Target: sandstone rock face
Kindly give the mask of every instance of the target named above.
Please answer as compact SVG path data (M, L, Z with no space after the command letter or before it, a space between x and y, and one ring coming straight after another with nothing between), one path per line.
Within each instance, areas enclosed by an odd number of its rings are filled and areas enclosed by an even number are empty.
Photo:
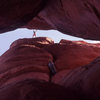
M57 84L59 84L71 90L78 95L79 92L80 94L84 99L85 100L99 100L100 98L100 57L99 57L96 59L91 63L85 66L77 68L73 70L68 73L66 70L66 72L59 80L59 81L55 78L59 76L59 73L57 76L53 77L53 82Z
M53 55L55 64L57 69L57 71L59 71L69 69L73 69L78 67L83 66L90 63L91 61L99 56L100 56L100 46L97 44L90 44L83 41L73 41L61 40L62 41L58 44L54 44L49 46L46 46L45 49Z
M8 86L1 89L0 92L0 99L3 100L12 100L13 97L14 99L15 100L68 100L66 99L70 100L73 100L74 97L74 100L80 100L79 98L72 93L71 92L70 90L66 90L64 87L50 83L42 81L30 80L24 80L24 81L16 83L9 85ZM14 95L11 95L12 94Z
M16 41L12 44L11 48L4 54L0 57L0 86L2 86L2 85L11 83L12 81L17 82L15 81L20 81L26 79L37 79L42 80L49 81L49 74L48 63L53 60L53 59L52 55L43 49L38 47L43 45L42 43L45 43L49 45L51 43L53 43L53 41L47 38L37 38L37 43L39 46L34 45L36 44L36 39L27 39ZM39 44L40 42L40 45Z
M7 0L3 0L5 1L0 0L0 9L1 7L0 12L0 33L5 32L16 29L17 28L19 28L27 23L31 20L32 20L33 17L37 15L40 11L41 10L43 9L47 1L48 0L27 0L29 1L25 0L9 0L9 3Z
M0 5L0 33L9 31L14 29L23 27L31 29L45 29L43 30L53 29L57 30L63 33L87 39L91 39L100 40L100 1L98 0L86 0L84 1L80 0L76 0L76 2L75 2L72 0L56 0L54 3L54 0L14 0L15 1L11 0L8 3L7 0L3 0L5 1L0 1L1 2Z
M56 43L56 45L50 38L42 37L41 38L21 39L20 39L16 41L11 45L9 50L3 54L0 58L0 99L3 100L10 100L11 98L15 98L15 100L47 100L48 97L48 100L65 100L61 98L65 98L69 100L91 100L89 99L99 100L100 96L99 81L99 66L100 58L96 57L100 56L100 45L98 44L90 44L83 41L75 41L61 40L60 43ZM53 76L50 75L50 70L48 66L49 62L53 62L55 66L57 71L55 75ZM90 63L93 59L97 58L96 60L91 63Z
M83 0L85 1L79 0L74 1L72 0L56 0L54 4L54 0L49 0L45 8L32 20L25 26L29 28L46 29L54 29L58 30L63 33L87 39L93 39L100 40L100 8L100 1L98 0Z
M12 43L10 47L12 48L13 47L20 45L34 45L34 46L42 48L43 47L47 45L55 44L53 43L55 42L51 39L46 37L40 37L38 38L33 38L35 39L29 38L28 40L28 38L16 40L16 41Z

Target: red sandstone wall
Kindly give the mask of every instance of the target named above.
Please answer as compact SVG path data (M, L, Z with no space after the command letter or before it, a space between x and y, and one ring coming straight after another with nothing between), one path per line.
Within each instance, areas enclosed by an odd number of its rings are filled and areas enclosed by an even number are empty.
M0 57L0 87L2 87L0 90L0 98L2 98L2 100L9 100L12 98L16 98L16 100L29 100L29 98L31 98L35 100L41 100L44 98L49 98L49 100L62 100L62 98L66 98L70 100L74 99L75 100L90 100L91 98L94 100L99 100L100 96L99 90L99 68L100 70L99 63L99 58L96 57L98 57L100 52L100 48L99 44L91 44L81 41L74 42L65 40L63 40L59 43L58 44L54 44L53 40L43 37L42 38L26 39L21 39L14 42L11 46L9 50ZM48 67L48 63L51 61L54 62L57 72L54 76L50 77L50 71ZM97 58L94 62L90 63L93 59ZM44 91L45 88L49 88L45 90ZM59 95L56 97L57 93ZM42 84L46 84L46 86L44 85Z

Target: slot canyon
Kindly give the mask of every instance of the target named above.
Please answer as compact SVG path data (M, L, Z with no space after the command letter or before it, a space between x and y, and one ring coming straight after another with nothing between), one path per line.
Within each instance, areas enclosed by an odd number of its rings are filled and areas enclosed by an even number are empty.
M15 41L11 44L9 48L4 54L0 56L0 100L100 100L100 64L100 43L96 43L94 44L83 41L73 41L62 39L59 43L55 43L51 38L45 37L37 37L35 38L27 38L19 39ZM34 29L43 30L57 30L65 34L91 40L100 40L100 1L98 0L54 0L11 0L7 1L7 0L0 1L0 32L1 34L20 28Z

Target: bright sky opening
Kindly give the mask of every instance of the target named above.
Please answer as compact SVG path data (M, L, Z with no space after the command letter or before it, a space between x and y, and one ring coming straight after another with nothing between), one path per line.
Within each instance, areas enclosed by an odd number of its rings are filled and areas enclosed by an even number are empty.
M12 31L1 34L0 35L0 55L1 55L6 51L8 50L10 45L11 45L11 43L18 39L23 38L32 38L33 32L33 30L23 29L18 29L13 31ZM66 35L54 30L48 30L50 31L45 30L47 31L38 30L36 34L38 38L39 37L49 37L54 40L55 43L58 43L61 39L72 40L76 41L80 40L84 40L83 39L74 37L72 36ZM98 42L100 43L100 42L98 41L91 41L87 40L87 42L95 43L99 43Z

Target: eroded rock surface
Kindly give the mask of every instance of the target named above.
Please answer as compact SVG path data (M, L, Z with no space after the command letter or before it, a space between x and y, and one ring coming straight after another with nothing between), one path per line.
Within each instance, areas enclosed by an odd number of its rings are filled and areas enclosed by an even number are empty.
M100 96L99 90L100 90L99 86L100 82L99 81L99 74L100 70L99 66L100 58L97 56L100 56L100 44L93 44L87 43L83 41L75 41L61 40L60 43L55 43L49 38L43 37L39 38L38 36L38 38L20 39L14 42L10 47L8 51L3 54L0 58L0 98L2 98L2 100L10 100L10 98L15 98L15 100L32 100L34 97L34 100L47 100L48 97L48 100L62 100L62 98L66 98L69 100L91 100L89 99L99 100ZM53 76L50 75L50 70L48 66L49 62L53 62L57 71L55 75ZM98 58L95 60L93 59Z
M100 40L100 8L100 1L98 0L83 0L85 1L79 0L75 0L77 1L71 0L56 0L54 4L54 0L49 0L46 6L38 15L25 26L29 28L47 29L54 29L58 30L63 33L87 39L91 39Z
M70 90L71 90L78 95L79 92L82 97L83 95L84 100L99 100L100 98L100 57L99 57L96 59L91 63L85 66L81 67L75 69L70 71L71 72L66 71L63 73L59 72L61 73L59 74L60 73L54 77L53 78L53 82L55 83L63 86ZM62 74L62 76L62 77L58 79L59 78L56 78L61 76L60 74Z
M69 69L73 69L78 67L83 66L90 63L92 61L99 56L100 56L100 48L99 44L93 44L87 43L83 41L75 41L61 40L61 42L57 44L49 45L45 47L44 48L53 55L55 64L58 71Z
M17 28L19 28L26 24L31 20L32 20L33 17L37 15L40 11L41 10L43 9L47 1L48 0L27 0L29 1L25 0L9 0L9 2L6 0L0 0L0 33L1 33L13 30Z
M77 96L69 90L65 90L67 89L63 87L56 84L50 83L44 81L30 80L25 80L23 81L9 85L8 86L1 89L0 92L0 99L3 100L12 100L10 99L14 98L14 100L73 100L74 97L74 100L80 100L80 97ZM12 94L14 95L11 95Z
M65 34L67 34L83 38L90 39L100 40L100 1L98 0L75 0L77 1L71 0L31 0L11 0L8 2L7 0L1 1L3 0L0 0L0 33L6 32L14 29L23 27L31 29L44 29L42 30L54 29L59 31Z
M37 42L36 41L36 39L25 39L16 41L12 44L10 49L4 54L1 56L0 61L0 74L1 72L0 79L0 85L8 84L13 81L20 81L26 79L24 78L28 79L32 78L33 79L37 79L42 80L49 81L49 74L48 63L53 60L53 59L52 55L45 50L41 48L39 48L39 46L43 46L44 43L48 45L53 43L53 41L48 38L37 38ZM36 47L35 43L36 44L38 45Z

